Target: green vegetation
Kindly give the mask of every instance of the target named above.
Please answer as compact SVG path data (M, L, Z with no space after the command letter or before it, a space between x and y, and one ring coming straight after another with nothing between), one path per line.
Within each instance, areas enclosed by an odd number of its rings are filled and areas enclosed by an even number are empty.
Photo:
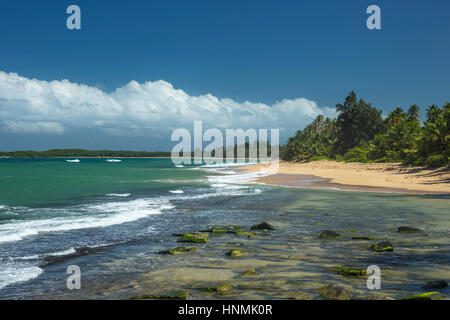
M170 157L171 153L169 152L157 152L135 151L122 151L100 150L69 149L52 149L54 150L40 151L24 151L4 152L0 152L0 157L25 158L45 158L68 157L101 157L118 157L116 158L125 157Z
M178 241L179 242L199 243L205 243L208 241L209 235L210 234L204 233L184 233Z
M329 269L330 272L335 272L338 274L345 276L365 276L367 273L366 269L357 267L350 267L344 265L335 267Z
M426 111L426 121L422 124L419 119L420 114L419 107L415 105L410 106L406 112L401 108L395 108L384 120L381 112L362 99L358 101L355 92L352 91L346 98L344 103L335 105L339 116L335 119L324 118L321 114L311 123L302 130L297 131L296 135L288 139L287 144L281 148L281 156L284 160L293 161L308 161L324 159L330 159L349 162L399 162L409 165L450 166L450 103L445 103L442 108L432 104Z
M194 252L198 249L196 248L187 248L183 246L172 249L166 250L164 250L159 252L160 254L164 254L175 255L188 252Z

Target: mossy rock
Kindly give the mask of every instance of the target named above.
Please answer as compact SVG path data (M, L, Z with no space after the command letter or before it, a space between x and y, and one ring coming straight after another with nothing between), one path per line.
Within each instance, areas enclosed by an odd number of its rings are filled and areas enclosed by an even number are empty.
M345 228L340 230L343 232L349 233L353 233L357 232L357 230L353 228Z
M216 225L218 226L213 226L209 229L205 230L200 231L202 232L219 233L227 233L242 229L242 226L236 225Z
M245 277L250 276L255 276L259 274L253 269L249 269L245 271L240 275Z
M208 232L215 233L228 233L229 231L225 229L213 228Z
M398 232L401 233L409 233L407 234L416 233L424 233L424 231L420 229L412 227L404 226L400 226L402 227L398 227Z
M446 281L442 280L434 280L436 281L431 281L426 283L426 284L422 286L425 289L442 289L448 287L448 283Z
M419 294L409 296L401 298L398 298L398 300L440 300L444 297L437 291L433 291L435 292L430 292Z
M366 269L357 267L350 267L344 265L335 267L329 269L330 272L335 272L338 274L345 276L365 276L367 273Z
M351 237L352 240L376 240L377 238L378 237L368 236L360 235L356 235Z
M135 296L134 296L129 299L138 300L146 300L150 299L155 300L188 300L189 296L189 291L185 290L178 290L176 291L170 292L166 294L156 295L151 295L147 294Z
M385 240L374 243L371 247L370 247L372 251L379 252L390 252L394 251L394 249L392 243L388 241Z
M198 243L205 243L208 241L209 235L208 233L184 233L178 241L179 242Z
M326 224L319 222L314 222L315 225L326 225Z
M251 227L251 230L275 230L275 228L271 225L268 223L263 221L262 223L255 225Z
M196 248L187 248L183 246L182 246L180 247L179 247L172 249L160 251L157 253L164 254L175 255L188 252L194 252L198 249Z
M246 231L234 231L233 233L237 236L246 236L250 238L254 237L256 234L254 232Z
M239 249L232 249L225 254L231 257L237 257L246 255L247 254L243 251Z
M319 289L320 295L320 297L330 300L349 300L350 296L350 291L347 289L343 287L335 285L329 284Z
M211 292L220 294L224 294L231 290L232 286L231 284L220 284L222 285L215 286L201 287L197 287L198 290L205 292Z
M318 236L319 239L334 239L341 238L342 236L342 235L336 232L329 230L323 230Z

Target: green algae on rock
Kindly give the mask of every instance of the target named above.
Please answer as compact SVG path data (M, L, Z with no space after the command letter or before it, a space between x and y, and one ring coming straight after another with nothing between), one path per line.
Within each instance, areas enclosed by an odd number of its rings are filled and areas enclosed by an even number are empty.
M249 269L245 271L240 275L245 277L250 276L255 276L259 274L253 269Z
M392 243L388 241L384 240L383 241L379 241L375 243L370 247L373 250L371 251L380 252L390 252L394 251L394 249Z
M396 299L398 300L441 300L443 297L441 293L437 291L433 291L435 292L430 292L419 294L409 296L401 298Z
M323 230L318 236L319 239L334 239L341 238L342 236L342 235L336 232L329 230Z
M251 228L251 230L275 230L275 228L273 226L268 223L263 221L262 223L255 225L254 224Z
M183 246L172 249L164 250L158 252L158 253L163 254L175 255L178 254L189 252L194 252L198 249L196 248L187 248Z
M196 287L198 290L206 292L212 292L216 293L223 294L229 291L232 287L232 285L230 284L223 284L216 286L200 287Z
M157 300L188 300L189 296L189 291L187 290L179 290L175 291L169 292L165 294L159 294L155 295L147 294L135 296L134 296L129 299L138 300L144 300L148 299Z
M210 234L204 233L184 233L178 241L179 242L199 243L205 243L208 241L209 235Z
M246 236L250 238L254 237L256 234L254 232L246 231L234 231L233 233L237 236Z
M330 284L327 285L319 289L320 293L320 297L330 300L348 300L350 297L350 291L344 287Z
M225 254L231 257L237 257L242 256L247 254L243 251L239 249L232 249Z
M328 271L332 272L336 272L338 274L345 276L365 276L367 273L366 269L357 267L349 267L344 265L340 265L342 266L339 266L328 269Z

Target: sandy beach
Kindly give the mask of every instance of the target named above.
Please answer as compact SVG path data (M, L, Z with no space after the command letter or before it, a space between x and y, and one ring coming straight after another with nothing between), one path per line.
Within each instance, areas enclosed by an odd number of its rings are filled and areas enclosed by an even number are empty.
M450 171L446 168L430 168L407 166L397 163L372 163L368 164L358 163L350 163L322 160L306 163L296 163L280 161L278 172L270 171L270 164L260 164L241 168L247 172L267 171L270 175L259 178L254 182L272 185L291 187L332 188L346 190L381 192L398 192L428 194L450 194Z

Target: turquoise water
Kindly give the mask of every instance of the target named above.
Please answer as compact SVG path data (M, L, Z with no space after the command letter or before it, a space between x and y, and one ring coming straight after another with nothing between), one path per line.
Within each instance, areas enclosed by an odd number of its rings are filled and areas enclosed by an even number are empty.
M103 159L83 159L78 163L70 163L63 159L0 159L0 297L7 299L34 298L125 298L148 291L187 289L193 298L216 298L194 289L199 285L209 285L217 281L231 283L235 286L228 298L290 298L299 296L309 299L316 298L318 287L329 282L350 286L358 299L374 293L367 290L364 279L345 278L325 271L329 267L340 264L367 266L371 264L381 265L383 276L382 289L376 295L395 297L422 291L421 285L428 280L439 279L450 280L450 233L449 196L429 196L270 187L245 183L251 176L228 168L224 171L213 166L175 167L169 159L124 159L120 162L108 162ZM199 231L213 225L234 224L247 228L262 221L270 221L278 230L250 239L228 235L212 235L208 245L198 245L197 253L172 257L160 255L157 251L179 246L174 233ZM371 242L350 239L355 234L369 235L392 241L395 251L389 254L372 253L367 247ZM66 267L73 264L80 266L83 280L82 290L69 291L66 286ZM242 246L249 254L237 261L225 257L225 250L236 245ZM337 241L320 241L316 236L324 229L336 230L344 235ZM422 228L426 234L412 235L398 234L397 228L404 225ZM256 269L261 278L244 279L239 275L248 268Z

